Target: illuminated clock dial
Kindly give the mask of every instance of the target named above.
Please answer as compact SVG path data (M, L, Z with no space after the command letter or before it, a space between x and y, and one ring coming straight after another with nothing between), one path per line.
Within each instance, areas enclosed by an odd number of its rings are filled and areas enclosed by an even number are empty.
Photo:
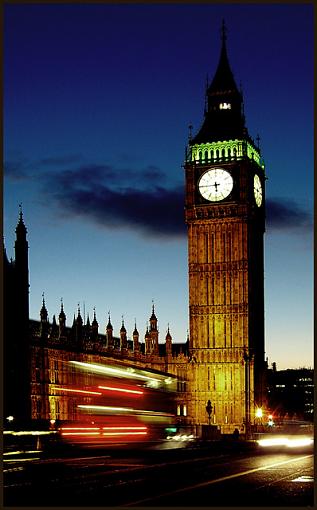
M233 188L233 179L229 172L220 168L214 168L206 171L201 177L198 184L199 190L201 194L206 200L214 202L223 200L230 194Z
M260 207L262 203L262 187L260 179L258 175L256 173L254 176L254 193L255 201L258 207Z

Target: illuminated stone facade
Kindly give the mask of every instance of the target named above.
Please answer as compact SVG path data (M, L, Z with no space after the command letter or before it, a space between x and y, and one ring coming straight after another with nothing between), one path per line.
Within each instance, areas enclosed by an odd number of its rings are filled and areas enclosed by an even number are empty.
M95 315L91 325L88 318L84 325L79 309L77 317L74 321L72 327L66 327L66 319L62 305L57 326L55 315L52 322L48 322L48 314L43 299L43 305L40 313L41 321L30 320L30 333L29 356L31 361L30 372L30 384L31 414L32 420L47 422L52 419L62 421L72 420L77 418L76 400L72 394L61 394L61 388L78 387L82 382L69 362L76 361L97 364L125 365L155 370L177 376L178 380L177 389L177 397L175 401L175 411L179 423L185 423L186 408L186 370L188 362L187 352L188 344L173 344L171 334L167 331L165 342L159 344L158 337L157 319L153 307L150 319L150 326L145 333L144 342L139 342L139 334L135 326L133 333L133 340L127 339L127 333L123 323L120 330L120 337L113 337L113 328L109 317L105 335L98 332L99 327ZM90 380L91 375L86 373L85 385L93 384Z
M263 259L264 211L265 199L264 195L265 179L264 168L259 149L248 134L245 124L242 96L236 86L228 61L224 35L219 65L214 79L207 90L207 107L202 127L194 138L190 135L185 161L186 199L185 213L188 230L189 296L189 311L190 331L189 354L194 361L188 391L188 414L195 423L206 423L206 403L210 399L212 406L211 422L221 426L222 432L232 432L235 428L247 430L254 421L255 407L265 405L264 318L264 276ZM201 178L207 171L210 182L210 194L204 186L205 198L200 191L199 184ZM222 184L218 170L233 183L224 196L220 194ZM259 199L256 204L254 191L256 174L260 180Z

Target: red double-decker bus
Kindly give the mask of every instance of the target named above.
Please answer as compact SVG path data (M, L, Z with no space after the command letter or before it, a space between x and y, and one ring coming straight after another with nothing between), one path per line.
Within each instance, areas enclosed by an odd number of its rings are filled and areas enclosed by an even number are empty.
M135 443L146 443L163 439L167 434L166 430L175 424L175 395L177 383L176 376L152 370L145 370L138 367L119 365L87 363L73 360L69 362L73 372L75 371L75 385L54 387L56 391L72 400L74 411L74 419L63 424L59 428L59 434L62 441L81 446L111 446Z

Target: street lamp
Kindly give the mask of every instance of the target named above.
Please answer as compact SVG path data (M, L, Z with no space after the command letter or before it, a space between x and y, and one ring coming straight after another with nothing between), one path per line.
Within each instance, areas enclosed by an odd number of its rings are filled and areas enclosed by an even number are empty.
M256 430L257 432L262 429L262 423L263 413L263 409L258 407L257 408L255 412L255 424Z
M263 412L262 408L257 408L256 411L255 416L260 419L261 418L263 417Z
M245 439L249 439L250 425L250 360L251 362L253 357L251 353L248 353L246 349L245 348L243 357L245 364L245 430Z

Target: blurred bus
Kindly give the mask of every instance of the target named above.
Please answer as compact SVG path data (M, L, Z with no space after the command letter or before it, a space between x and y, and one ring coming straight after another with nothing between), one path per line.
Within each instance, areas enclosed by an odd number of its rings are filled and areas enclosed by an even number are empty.
M104 364L95 364L76 361L69 361L70 367L75 375L75 384L55 387L56 392L72 402L74 413L74 418L61 425L58 430L60 439L64 442L80 446L112 446L147 443L164 439L169 429L175 425L175 397L177 385L177 378L173 375L131 366Z

